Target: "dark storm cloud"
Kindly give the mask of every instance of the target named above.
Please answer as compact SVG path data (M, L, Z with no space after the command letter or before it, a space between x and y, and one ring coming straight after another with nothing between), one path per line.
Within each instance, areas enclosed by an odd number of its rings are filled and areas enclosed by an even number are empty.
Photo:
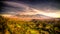
M49 10L47 9L56 10L60 10L60 4L52 2L49 2L45 3L39 3L34 5L33 7L37 8L38 9L45 10L45 9Z
M12 14L17 15L15 14L21 15L19 14L28 15L33 15L40 14L48 16L56 17L60 17L59 14L60 16L60 3L58 1L54 0L9 0L7 1L8 0L4 1L3 0L4 6L1 12L0 13L1 13L5 14L4 13L8 14ZM55 15L57 16L52 16ZM52 14L52 15L51 16L51 14Z
M2 13L6 12L4 13L9 12L22 12L28 10L32 10L28 7L31 6L30 7L37 9L45 11L43 12L57 12L53 10L60 10L60 5L57 1L56 3L56 0L55 1L53 0L9 0L11 1L8 0L8 3L3 3L5 4L2 10L4 11L1 11L0 13L3 12ZM26 5L25 7L26 4L30 6L27 7ZM15 6L13 5L16 4ZM21 3L22 1L22 5ZM15 2L17 3L14 3ZM9 3L10 3L10 4L9 5ZM21 5L21 6L20 7L20 5ZM27 8L27 9L26 10L26 8ZM47 10L48 11L46 11L46 10Z
M22 13L26 12L30 12L32 10L31 7L28 6L28 5L16 2L6 1L3 2L7 5L1 10L4 10L0 13L4 13L9 14L7 13L12 14L16 13L14 14L19 13L24 12Z
M60 10L60 1L58 0L17 0L20 1L31 4L32 6L33 4L34 9L36 7L40 8L44 8L45 7L58 9ZM34 6L35 6L35 7L34 8Z
M49 6L57 9L60 9L60 2L57 0L7 0L10 1L19 2L23 2L30 5L34 5L32 6L35 7L33 6L40 8L43 7L41 8ZM36 5L37 5L38 6L36 6Z

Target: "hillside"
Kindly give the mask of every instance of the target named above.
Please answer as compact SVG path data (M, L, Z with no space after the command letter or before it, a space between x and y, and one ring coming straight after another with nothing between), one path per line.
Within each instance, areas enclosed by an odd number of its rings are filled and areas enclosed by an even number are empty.
M42 33L47 34L59 34L60 32L60 21L59 20L55 21L56 20L51 21L53 20L45 21L47 20L41 21L42 20L33 19L30 21L19 20L16 18L17 19L13 18L9 18L1 16L0 17L0 25L1 25L0 28L1 29L0 34L44 34ZM2 23L3 24L1 24L1 23ZM3 28L3 26L4 26L4 27Z

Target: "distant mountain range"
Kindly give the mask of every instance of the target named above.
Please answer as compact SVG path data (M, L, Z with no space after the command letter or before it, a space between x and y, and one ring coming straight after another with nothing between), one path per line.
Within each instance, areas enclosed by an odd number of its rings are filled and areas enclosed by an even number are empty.
M54 18L52 17L46 16L41 14L31 15L21 15L18 14L14 16L23 17L27 17L34 18L32 17L39 18Z
M4 14L3 16L6 17L15 18L19 18L23 19L21 18L26 19L53 19L51 20L55 19L59 19L60 21L60 18L55 18L47 16L41 14L31 15L18 15L20 14L14 15L10 15L10 17L7 13L7 15ZM6 16L4 16L4 15L5 15Z

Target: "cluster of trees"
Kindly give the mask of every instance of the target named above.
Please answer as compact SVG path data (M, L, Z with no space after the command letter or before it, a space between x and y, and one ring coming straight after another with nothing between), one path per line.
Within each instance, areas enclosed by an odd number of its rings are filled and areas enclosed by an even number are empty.
M12 20L14 20L0 16L0 34L2 33L2 34L59 34L60 33L60 21L57 21L57 22L56 21L47 21L52 23L46 23L46 21L35 20L34 18L33 20L29 21ZM56 22L56 23L55 23Z

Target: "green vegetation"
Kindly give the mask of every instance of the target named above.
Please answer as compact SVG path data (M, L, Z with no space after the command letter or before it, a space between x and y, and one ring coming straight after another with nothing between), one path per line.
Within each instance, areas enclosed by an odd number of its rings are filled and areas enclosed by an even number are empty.
M14 20L0 16L0 34L59 34L60 32L60 20L56 21L55 20L51 21L46 21L36 20L34 19L30 21L26 21Z

